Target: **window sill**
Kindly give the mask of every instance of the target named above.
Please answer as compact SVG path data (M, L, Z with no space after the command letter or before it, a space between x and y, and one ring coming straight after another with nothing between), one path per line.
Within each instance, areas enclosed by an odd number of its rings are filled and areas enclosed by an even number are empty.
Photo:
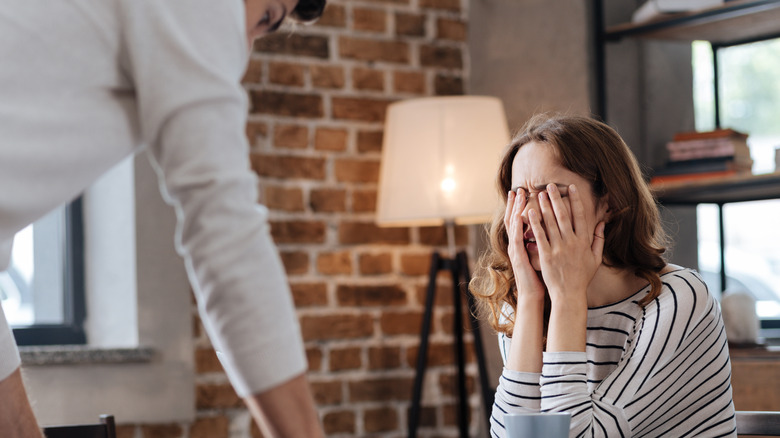
M147 347L127 348L106 348L83 346L55 345L57 346L25 346L19 347L22 363L25 366L66 365L109 364L148 363L153 361L157 355L155 349Z

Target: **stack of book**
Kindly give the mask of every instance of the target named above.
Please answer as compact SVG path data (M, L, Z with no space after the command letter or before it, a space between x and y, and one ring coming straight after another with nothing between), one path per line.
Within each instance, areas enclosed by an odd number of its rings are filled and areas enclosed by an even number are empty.
M666 167L657 171L651 179L651 183L661 183L694 180L744 174L750 174L753 162L747 142L747 135L730 129L719 129L714 131L678 133L666 147L669 154L669 160Z

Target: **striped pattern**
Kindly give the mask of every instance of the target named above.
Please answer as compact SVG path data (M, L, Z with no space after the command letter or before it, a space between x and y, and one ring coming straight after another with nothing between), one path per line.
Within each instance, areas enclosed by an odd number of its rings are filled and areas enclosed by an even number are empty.
M542 374L522 373L504 369L497 391L491 419L491 437L502 438L506 436L502 418L507 413L537 411L567 411L572 413L571 437L685 437L694 436L717 437L736 437L736 432L730 382L731 370L726 337L719 304L709 292L698 274L687 268L662 275L664 288L660 296L643 309L637 303L649 290L649 286L623 301L603 307L589 309L586 352L544 353ZM505 363L511 339L499 334L500 350Z

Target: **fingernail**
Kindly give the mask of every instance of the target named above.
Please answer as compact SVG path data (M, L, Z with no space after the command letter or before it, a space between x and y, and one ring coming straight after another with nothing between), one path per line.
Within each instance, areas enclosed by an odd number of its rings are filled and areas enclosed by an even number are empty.
M551 183L547 185L547 190L551 193L555 192L557 189L557 187L553 184Z
M569 188L570 191L573 192L577 192L577 189L575 185L573 184L571 184Z

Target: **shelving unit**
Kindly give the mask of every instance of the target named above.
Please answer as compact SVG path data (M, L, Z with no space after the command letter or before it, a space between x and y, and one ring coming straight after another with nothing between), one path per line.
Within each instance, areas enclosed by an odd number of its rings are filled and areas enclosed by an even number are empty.
M715 102L716 126L719 126L717 52L718 48L760 41L780 37L780 0L742 0L728 1L720 6L697 11L666 15L641 23L626 23L605 28L603 21L603 0L595 0L593 9L595 26L598 30L595 50L597 83L597 107L602 117L606 112L606 44L626 38L687 41L706 40L712 44L715 69ZM725 238L723 218L723 205L727 203L774 199L780 198L780 172L766 175L739 176L709 180L653 185L653 189L660 203L667 205L696 205L702 203L713 203L719 206L721 286L725 288L726 281L725 252Z
M780 36L780 1L774 0L741 0L728 2L720 6L693 12L671 14L643 23L629 23L608 27L602 35L607 40L618 40L625 37L677 40L682 41L706 40L719 46L741 44Z

